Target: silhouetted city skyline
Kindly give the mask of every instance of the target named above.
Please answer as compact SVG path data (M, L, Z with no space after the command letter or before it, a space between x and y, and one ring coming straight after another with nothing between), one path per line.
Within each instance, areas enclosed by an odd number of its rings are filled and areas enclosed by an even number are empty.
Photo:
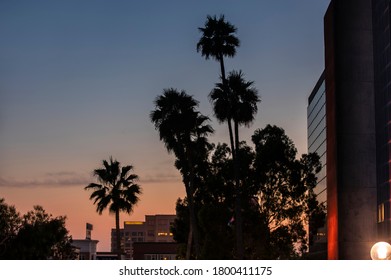
M174 214L176 198L186 196L180 175L174 166L174 157L167 154L149 118L150 111L154 109L153 100L168 87L183 89L200 101L199 111L211 119L215 132L210 140L214 142L229 142L226 127L215 120L208 96L220 76L217 62L203 60L195 49L200 34L197 28L203 26L206 16L224 14L229 21L235 24L241 44L235 57L226 61L227 72L242 69L248 80L253 81L262 99L253 127L241 129L241 138L250 144L250 138L256 128L262 128L268 123L281 126L293 140L301 153L306 153L306 99L324 66L323 47L323 16L329 2L304 0L297 2L281 1L270 3L254 1L239 3L232 1L198 1L193 3L148 1L138 2L67 1L63 3L48 1L1 2L0 7L0 86L0 192L8 204L13 204L22 213L31 210L33 205L42 205L50 214L67 216L67 227L74 238L83 238L85 222L94 223L94 237L100 240L98 247L100 251L110 251L110 231L114 226L114 218L107 213L99 216L88 198L90 194L82 189L93 181L92 172L102 160L111 155L122 163L134 165L134 173L139 175L143 193L131 216L121 215L121 220L137 220L149 214Z

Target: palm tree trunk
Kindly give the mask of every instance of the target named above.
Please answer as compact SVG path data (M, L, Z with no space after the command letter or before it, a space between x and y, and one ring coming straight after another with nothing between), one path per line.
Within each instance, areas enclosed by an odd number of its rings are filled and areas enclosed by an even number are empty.
M237 259L244 259L244 248L243 239L242 218L241 207L242 209L241 200L240 174L239 147L239 133L238 122L234 120L235 136L235 154L234 163L235 185L235 201L236 231L237 254Z
M194 195L194 172L193 165L190 153L192 152L188 151L187 153L188 155L189 173L188 188L186 188L187 192L187 196L189 201L189 205L190 219L192 234L192 238L194 242L195 252L195 256L196 260L199 256L200 252L200 247L198 230L197 221L197 216L195 212Z
M186 251L186 257L185 255L186 260L189 260L191 255L191 251L192 245L193 234L192 234L193 232L192 227L190 222L190 226L188 235L188 239Z
M236 148L235 148L233 132L232 127L231 119L230 119L227 121L228 125L229 133L231 149L232 157L234 162L235 162L236 154Z
M225 69L223 56L224 55L220 54L219 62L220 62L221 73L221 77L223 85L223 90L226 91L227 91L227 82L225 73ZM235 147L233 133L231 119L228 119L228 125L230 141L232 153L233 160L235 161ZM228 94L227 92L224 93Z
M194 242L195 252L196 258L198 257L199 253L199 243L197 226L197 222L196 218L194 201L193 196L193 189L194 188L190 187L191 183L187 184L189 185L186 189L186 193L188 200L189 205L190 223L190 229L192 233L192 238ZM191 250L191 246L190 248L187 248L187 250Z
M183 162L187 162L186 170L183 173L183 181L185 186L186 194L188 200L189 214L190 227L189 232L190 230L188 241L186 253L186 259L190 259L191 254L192 244L194 244L195 250L195 258L197 259L199 255L200 250L199 245L199 239L197 223L197 219L195 211L194 198L194 171L192 163L192 158L191 151L182 147L181 150L181 154L186 156ZM191 145L187 145L188 147Z
M116 233L117 245L116 243L117 251L117 256L118 260L121 260L121 240L120 227L119 210L116 210L115 216L116 224Z
M224 62L223 55L220 55L219 61L220 63L221 72L221 76L223 84L224 85L226 85L225 67Z
M235 144L234 142L234 138L233 136L231 120L229 118L228 124L231 147L234 164L235 189L235 213L236 235L237 257L239 259L244 259L243 234L242 226L241 203L241 199L239 167L239 139L238 124L234 119L235 133ZM220 55L219 61L220 61L221 74L224 90L227 90L227 83L225 73L225 67L224 62L223 55Z

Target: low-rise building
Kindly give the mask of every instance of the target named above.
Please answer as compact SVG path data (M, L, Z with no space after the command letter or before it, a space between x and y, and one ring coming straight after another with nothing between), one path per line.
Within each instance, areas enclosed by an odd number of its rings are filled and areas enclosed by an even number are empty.
M136 260L175 260L177 255L177 250L178 244L174 242L142 242L138 243L133 243L133 259Z
M173 235L171 231L171 227L174 222L176 215L163 215L145 215L145 221L125 221L124 226L121 230L121 247L125 254L127 259L133 259L133 244L138 243L147 242L151 242L170 243L174 242ZM111 234L111 251L116 253L116 239L117 241L116 233L116 229L112 229Z

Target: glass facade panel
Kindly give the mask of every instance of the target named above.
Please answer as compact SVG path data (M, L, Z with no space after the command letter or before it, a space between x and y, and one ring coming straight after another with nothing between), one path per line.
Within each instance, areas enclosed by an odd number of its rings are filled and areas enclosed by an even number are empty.
M314 114L308 117L308 130L312 132L314 129L314 127L318 126L321 119L325 117L326 107L325 109L325 104L318 104L320 105L315 108L318 109L315 114ZM314 113L316 112L314 111L313 111ZM324 101L325 103L325 100Z
M313 142L309 143L309 148L307 149L311 150L310 149L314 152L318 152L318 150L326 141L326 128L324 128L319 135L317 135L316 139L313 140Z
M326 119L324 116L317 125L312 131L311 135L309 135L308 140L309 143L313 143L319 136L322 132L324 129L325 131L326 123Z
M318 90L316 91L321 94L317 94L311 97L310 98L307 111L308 112L308 116L311 116L314 110L314 107L319 103L324 103L324 101L318 101L322 98L326 98L324 97L325 89L325 83L323 82L320 86Z
M307 121L308 153L316 153L319 155L322 167L319 173L317 173L317 186L313 189L319 203L323 203L326 207L327 201L327 187L326 182L327 178L326 173L326 125L326 107L324 74L323 73L311 94L308 100L307 115ZM318 229L318 233L324 237L319 239L317 236L311 236L315 243L320 243L324 244L326 241L327 226ZM310 251L316 251L319 249L312 249L310 246ZM316 248L316 245L312 247Z
M317 174L318 180L318 184L315 189L315 193L322 196L318 196L319 202L325 202L326 200L326 130L326 114L325 83L323 74L317 84L318 85L311 94L307 110L307 118L308 128L307 132L308 138L308 152L317 153L320 157L322 165L321 171Z

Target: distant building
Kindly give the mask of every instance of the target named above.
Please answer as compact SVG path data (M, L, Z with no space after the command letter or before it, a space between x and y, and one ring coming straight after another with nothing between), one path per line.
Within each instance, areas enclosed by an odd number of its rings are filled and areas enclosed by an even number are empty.
M145 240L147 242L173 242L173 235L171 231L171 227L175 220L176 215L146 215L146 228L147 232Z
M78 256L78 259L83 260L93 260L97 259L97 246L98 240L92 240L91 237L91 233L93 229L93 225L86 223L86 238L84 239L73 239L72 242L72 246L74 246Z
M143 242L139 243L133 243L133 259L136 260L175 260L177 255L177 250L178 244L171 242Z
M132 248L133 248L132 244L136 242L145 242L146 229L145 222L141 221L124 221L124 228L120 229L121 239L121 247L124 253L125 253L126 259L130 259L133 253ZM117 252L117 240L116 229L112 229L111 234L111 252Z
M80 250L79 257L80 260L96 260L97 258L97 246L98 240L84 239L75 239L73 240L72 241L72 245Z
M133 244L143 242L174 242L173 237L170 228L174 221L177 215L145 215L145 221L124 221L124 228L121 229L121 247L125 253L127 259L133 259ZM111 251L116 253L116 241L117 239L116 234L116 230L112 228L111 235Z
M117 253L111 252L97 252L96 260L118 260L118 256Z

